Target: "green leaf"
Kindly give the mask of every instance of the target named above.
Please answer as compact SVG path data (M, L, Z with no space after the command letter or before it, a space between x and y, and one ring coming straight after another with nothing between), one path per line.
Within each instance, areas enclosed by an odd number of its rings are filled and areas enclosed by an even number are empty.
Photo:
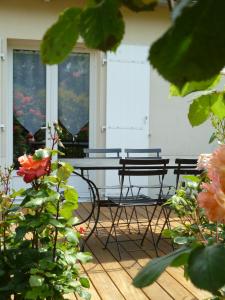
M182 245L187 244L188 240L188 238L186 237L182 237L178 236L174 238L174 242L177 244Z
M177 250L162 257L159 257L154 259L147 264L135 277L133 281L134 286L141 288L142 288L151 284L157 279L166 268L167 267L172 264L174 260L185 253L190 253L191 249L185 247Z
M150 52L150 59L151 63L165 79L176 85L180 90L188 82L208 80L214 76L218 75L224 66L225 62L224 50L225 46L225 36L222 34L218 34L225 25L224 10L225 12L225 1L218 0L215 6L215 1L211 0L198 0L183 9L180 15L165 34L152 45Z
M25 188L24 190L24 188L22 188L17 191L13 191L13 193L9 196L12 198L16 198L16 197L24 195Z
M59 17L58 21L49 28L45 34L41 46L41 54L43 63L48 64L57 64L63 61L73 48L77 41L79 34L79 25L80 19L81 9L71 7L62 12Z
M72 229L67 229L67 231L65 235L66 238L69 242L79 244L79 238L77 233Z
M33 198L29 201L24 204L24 207L28 208L35 207L39 207L43 205L43 204L47 202L51 202L59 200L60 194L56 192L53 193L53 194L47 197L39 198Z
M67 221L67 225L72 226L77 225L75 224L79 223L79 218L77 217L73 217L71 218Z
M33 156L33 159L36 160L41 160L50 156L50 152L48 150L44 149L37 149L39 150L35 150L35 152Z
M190 122L192 126L197 126L201 124L207 120L209 118L210 114L211 102L215 96L215 93L207 95L200 96L200 97L195 99L190 106L189 109L188 117Z
M55 227L60 228L64 228L64 225L62 223L55 219L50 219L49 222L49 224L53 225Z
M22 240L25 235L29 230L30 229L26 226L18 226L16 229L15 243L16 242L18 242Z
M66 189L64 192L64 194L66 201L67 201L71 203L77 204L78 202L78 195L77 191L73 188L68 188L70 189Z
M75 255L72 254L68 252L66 253L65 254L65 259L66 263L73 266L76 262L76 258Z
M178 267L183 266L187 264L190 253L182 253L181 255L174 259L172 263L170 265L173 267Z
M25 208L38 207L42 205L46 200L47 197L43 198L33 198L28 202L25 204L24 205Z
M83 263L85 263L91 261L92 259L91 253L87 252L78 252L76 255L77 259Z
M225 118L225 103L224 94L222 91L221 93L217 93L217 98L213 103L211 106L211 112L221 120L224 118Z
M170 95L173 96L181 96L183 97L193 92L207 90L211 89L217 85L221 79L221 75L217 75L212 78L208 80L195 82L186 82L182 88L176 87L178 86L172 85L170 87Z
M67 220L68 220L73 216L74 212L74 210L78 208L78 204L77 203L65 202L62 205L62 206L59 212L61 213L59 214L63 217Z
M209 140L209 144L213 143L216 139L217 137L216 133L215 132L213 133L212 134Z
M158 1L156 0L122 0L123 4L129 8L130 9L136 12L145 11L153 10L157 4Z
M225 248L224 244L217 244L205 247L201 247L194 249L190 255L188 265L188 274L191 280L196 287L206 290L214 294L221 288L225 285L225 274L224 270L225 260Z
M36 275L31 275L29 279L29 283L31 287L37 287L42 286L43 282L44 282L44 278L40 276Z
M198 183L201 181L200 178L194 175L183 175L182 178L188 181L190 181Z
M90 288L90 283L87 277L80 277L79 282L80 280L81 285L86 288Z
M60 166L57 171L57 176L60 180L65 181L69 178L74 169L73 168L70 164L62 162L60 162Z
M81 287L78 287L76 291L77 291L78 295L84 299L85 300L90 300L91 299L91 295L88 291Z
M124 27L125 27L122 15L119 9L119 4L120 4L118 0L102 0L95 5L87 7L81 14L80 27L80 33L84 40L87 47L97 49L104 51L111 50L116 50L123 37L124 33Z

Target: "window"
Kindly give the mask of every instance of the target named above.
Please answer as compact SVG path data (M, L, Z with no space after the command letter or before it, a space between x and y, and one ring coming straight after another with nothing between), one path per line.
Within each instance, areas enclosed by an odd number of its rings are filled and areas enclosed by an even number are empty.
M47 124L52 124L56 119L62 128L62 141L65 145L65 149L60 149L67 155L63 157L70 158L83 157L83 148L89 145L89 110L90 105L89 101L90 97L90 53L85 52L73 53L61 64L57 66L44 66L41 62L38 50L27 50L13 49L13 58L13 150L14 164L18 157L24 153L32 153L36 149L42 147L46 144L46 128Z

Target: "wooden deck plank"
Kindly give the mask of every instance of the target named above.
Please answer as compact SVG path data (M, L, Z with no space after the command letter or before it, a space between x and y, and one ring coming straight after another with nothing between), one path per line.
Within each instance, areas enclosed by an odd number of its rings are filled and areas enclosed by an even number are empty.
M125 299L129 299L145 300L149 299L143 292L141 289L140 290L131 285L132 279L119 263L115 259L107 249L103 249L101 244L99 240L95 237L93 237L88 243L88 247L89 247L92 253L94 253L101 264L105 271L110 277L114 283L123 295Z
M184 272L182 268L176 268L168 267L167 270L167 272L183 285L183 286L189 290L199 299L206 299L211 297L212 295L209 293L205 291L199 289L194 286L190 281L186 280L186 279L183 275ZM166 239L162 239L159 245L159 253L160 255L164 255L168 253L168 240ZM178 225L180 224L176 222L178 221L174 221L174 225ZM138 209L138 213L142 213L141 209L142 208ZM149 240L152 238L147 235L147 239ZM152 251L148 250L146 250L152 253L154 253Z
M192 300L197 298L191 293L191 292L186 289L176 280L167 272L163 272L157 281L168 293L172 298L179 300L183 299L187 299ZM142 267L146 265L152 258L148 256L149 254L145 251L139 251L139 253L135 252L131 252L132 257L137 260L137 261ZM132 234L128 236L124 230L121 231L126 234L124 235L128 238L131 238L132 240L137 238L138 237ZM121 244L125 246L127 251L129 251L129 249L130 245L123 243ZM107 215L108 214L107 209L103 209L102 211L106 217Z
M131 278L135 278L134 277L140 269L141 267L130 255L130 254L123 250L122 256L123 258L120 262L120 263L122 266L131 277ZM152 285L145 288L143 290L148 297L153 300L158 300L160 294L160 299L165 300L169 300L173 299L173 298L169 296L163 288L156 282L152 284ZM86 210L81 212L84 214L86 213ZM115 247L115 244L112 244L112 247ZM93 237L96 239L99 237ZM101 244L102 246L103 248L103 244ZM106 251L108 250L104 250L102 251ZM130 283L131 285L131 280Z
M88 275L83 265L80 266L80 267L85 275L89 278L90 286L89 291L91 294L91 300L101 300L101 298L98 293L98 292L95 287L91 279ZM83 299L77 295L76 294L77 299L79 300Z
M122 258L121 262L116 260L117 253L116 255L115 243L110 245L110 253L106 250L102 250L102 237L104 241L104 235L103 236L99 229L99 236L93 235L90 241L90 245L91 252L95 254L98 262L101 266L101 268L99 266L95 267L95 271L101 269L101 274L98 278L102 282L101 276L104 273L109 276L111 282L122 297L117 299L126 299L128 300L138 298L133 296L129 297L126 290L127 286L122 287L123 291L121 294L119 282L123 279L123 274L127 274L124 278L130 278L130 282L140 268L140 266L144 266L149 260L151 258L155 256L154 252L150 248L151 242L148 235L146 241L147 247L144 247L144 251L132 252L128 252L130 247L135 247L136 242L132 241L127 243L123 243ZM184 299L204 299L210 296L209 294L196 288L188 281L183 277L182 268L173 268L169 267L160 277L157 282L143 290L145 298L154 300L163 299L167 300L175 299L179 300ZM113 298L108 298L107 292L111 289L106 289L106 295L102 288L97 284L96 286L96 277L92 274L92 279L90 276L91 269L87 271L88 275L91 281L93 280L93 285L96 290L97 295L99 295L100 299L107 300ZM101 217L104 226L110 225L109 210L103 207ZM160 244L160 254L167 253L172 250L167 240L163 240ZM84 203L85 204L80 205L79 213L85 216L89 205ZM125 228L121 231L128 236L133 240L136 236L132 233L131 236ZM116 276L116 269L120 267L120 276ZM139 215L144 219L143 211L139 210ZM86 264L85 268L90 264ZM118 298L113 297L114 300ZM137 225L131 225L134 227Z
M105 271L98 260L96 258L92 252L93 258L91 262L87 262L89 263L83 265L84 269L91 281L93 285L98 292L98 295L99 293L101 299L106 300L113 300L117 299L120 300L125 299L113 282L110 277Z

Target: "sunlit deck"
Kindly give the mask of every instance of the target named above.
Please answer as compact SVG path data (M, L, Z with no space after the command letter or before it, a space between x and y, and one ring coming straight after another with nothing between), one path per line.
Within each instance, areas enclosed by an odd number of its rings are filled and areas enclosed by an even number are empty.
M155 257L155 252L149 235L146 240L142 249L138 246L139 242L134 240L137 239L137 233L129 234L127 227L121 227L121 233L118 238L126 239L130 241L121 243L121 249L122 259L118 260L118 252L115 243L110 243L108 249L103 249L104 241L107 235L107 228L102 228L110 225L110 217L108 208L101 208L101 221L98 228L98 234L93 234L87 244L86 250L90 251L93 255L93 260L82 267L84 271L89 278L91 283L91 288L92 300L107 300L111 299L116 300L124 299L128 300L139 299L143 300L148 299L158 300L165 299L175 299L179 300L184 299L205 299L209 297L209 294L196 288L188 281L183 276L183 272L182 268L175 268L169 267L154 284L143 289L137 289L132 284L132 279L143 266L151 259ZM159 251L160 255L166 254L172 250L169 240L161 240L159 247ZM88 204L81 204L79 208L79 214L83 216L87 215ZM144 220L144 210L140 208L138 211L139 217ZM71 295L69 299L80 299L78 296ZM177 219L173 218L172 221L175 223ZM134 230L136 225L132 225Z

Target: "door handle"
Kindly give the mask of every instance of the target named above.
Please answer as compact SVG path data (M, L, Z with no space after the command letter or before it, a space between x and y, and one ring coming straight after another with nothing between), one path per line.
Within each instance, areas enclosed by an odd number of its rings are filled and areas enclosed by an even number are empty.
M2 130L6 129L5 128L5 124L0 124L1 131Z
M101 128L101 132L105 132L106 130L106 125L103 125Z

